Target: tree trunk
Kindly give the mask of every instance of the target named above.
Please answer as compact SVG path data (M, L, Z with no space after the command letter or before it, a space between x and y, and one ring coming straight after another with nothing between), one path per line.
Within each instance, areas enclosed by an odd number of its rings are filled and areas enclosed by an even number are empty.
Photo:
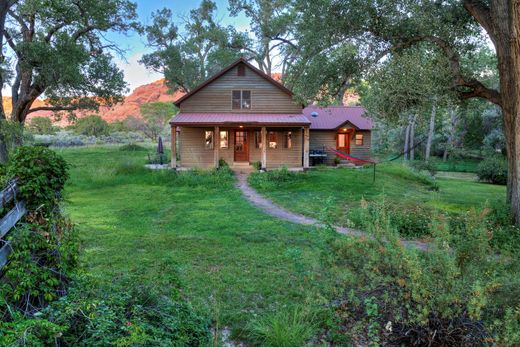
M408 160L409 144L410 127L410 123L408 123L405 130L405 135L404 152L404 160Z
M431 147L433 139L434 133L435 124L436 112L436 106L435 101L432 106L432 111L430 119L428 136L427 139L425 154L425 160L428 161L430 157L431 151Z
M448 157L449 151L454 145L455 134L458 123L458 119L457 114L454 108L450 107L448 113L449 111L450 117L450 129L449 129L447 142L446 142L443 154L443 162L446 162Z
M415 158L414 138L415 134L415 127L416 115L415 115L411 118L410 129L410 133L409 137L410 137L409 141L410 153L410 159L412 162Z

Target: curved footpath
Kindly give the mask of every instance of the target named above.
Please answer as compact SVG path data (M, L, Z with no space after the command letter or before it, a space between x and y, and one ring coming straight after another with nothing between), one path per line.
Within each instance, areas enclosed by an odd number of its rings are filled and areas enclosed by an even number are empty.
M243 194L250 203L260 209L265 213L280 219L283 219L296 224L321 226L323 225L319 220L289 211L261 195L248 184L248 178L249 174L236 172L237 181L236 186L241 190ZM358 230L340 226L334 226L337 232L346 235L360 237L371 237L368 233ZM428 250L428 244L420 241L402 240L400 241L407 247L411 247L423 250Z

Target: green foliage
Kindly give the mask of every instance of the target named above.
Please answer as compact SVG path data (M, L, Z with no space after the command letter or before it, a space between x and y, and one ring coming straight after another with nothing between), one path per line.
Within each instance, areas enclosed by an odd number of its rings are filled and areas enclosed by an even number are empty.
M221 168L228 168L229 166L227 162L223 159L221 159L223 158L219 159L219 162L218 167Z
M137 151L146 151L146 148L143 147L139 145L132 143L128 143L130 144L123 145L120 147L119 148L120 151L132 151L130 152Z
M95 115L88 116L82 117L75 122L74 127L75 132L82 135L99 137L103 135L108 135L110 128L108 123L103 119L99 116Z
M506 329L494 330L498 320L510 327L514 323L504 318L502 312L518 307L518 289L504 297L502 288L507 287L510 291L520 280L516 266L517 260L508 257L497 259L490 245L486 223L482 214L471 212L465 216L465 231L457 237L457 230L452 230L442 217L432 219L430 224L433 241L426 252L405 247L401 244L385 210L377 207L366 206L376 212L367 213L368 228L374 239L362 239L352 238L338 239L334 245L335 264L338 278L343 278L344 296L336 308L346 333L354 335L361 334L371 341L383 341L390 344L407 345L412 343L438 345L487 345L491 335L497 342L509 339L509 344L519 343Z
M418 160L411 162L411 166L416 170L420 172L420 171L424 171L428 172L431 177L435 177L437 173L437 165L434 160L430 159L431 160Z
M0 345L5 346L27 346L42 347L55 345L56 337L61 334L61 327L46 320L40 319L26 319L19 315L17 315L15 319L11 321L0 321Z
M101 286L85 275L76 279L66 295L46 309L43 314L44 318L62 328L59 339L61 344L73 346L104 346L108 345L121 346L151 345L164 346L172 345L179 346L203 346L208 344L211 338L210 321L205 317L197 313L179 294L178 280L173 269L169 269L170 280L176 289L168 293L160 286L143 285L139 276L133 276L117 280L108 287Z
M167 84L171 90L181 90L187 92L218 71L239 57L241 44L238 48L232 48L244 39L231 28L226 28L220 25L216 17L216 4L209 0L203 0L197 9L193 9L185 19L184 31L180 32L173 18L173 14L170 9L164 8L152 13L152 24L145 28L149 45L155 48L154 52L144 55L142 61L147 67L164 74Z
M252 166L256 169L254 170L260 171L262 167L261 161L256 161L252 163Z
M52 134L56 132L56 128L54 127L53 126L52 121L50 118L46 117L36 117L32 118L28 125L28 129L34 134L45 135Z
M170 102L154 102L152 103L148 103L142 104L140 108L142 116L144 121L140 130L148 137L153 141L156 141L158 137L166 126L168 122L178 111L177 107L176 107Z
M0 144L5 145L6 155L8 155L13 151L14 151L16 147L23 143L24 137L23 127L19 123L10 121L4 119L0 119Z
M16 231L10 233L8 238L14 250L9 258L9 263L3 268L5 280L0 287L3 299L1 306L4 315L12 315L12 309L16 308L26 315L32 314L57 298L65 291L67 278L74 270L77 265L77 259L79 248L76 234L70 221L57 214L44 216L37 213L32 213L26 217L27 222L17 226Z
M478 166L477 171L477 175L480 181L503 185L507 184L507 177L508 171L506 159L498 155L494 155L483 160Z
M11 178L18 177L19 198L24 200L28 209L32 209L41 208L46 211L52 211L61 199L61 192L68 177L68 165L63 158L50 149L38 146L32 147L24 146L17 148L7 166L6 175Z
M276 185L285 182L289 182L289 181L298 179L299 175L295 172L288 171L288 167L284 166L280 168L268 171L264 173L256 173L249 178L251 182L255 185L263 186L267 186L272 184Z
M312 317L300 307L296 307L292 309L284 308L282 312L267 314L250 322L247 328L247 337L258 346L275 347L295 347L304 346L309 339L316 333L316 328Z

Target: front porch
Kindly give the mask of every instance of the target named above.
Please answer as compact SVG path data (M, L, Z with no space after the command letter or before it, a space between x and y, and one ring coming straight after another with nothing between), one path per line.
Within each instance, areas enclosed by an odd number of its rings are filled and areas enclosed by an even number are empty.
M255 168L266 170L285 166L289 168L302 170L309 167L309 127L291 126L218 125L212 126L201 125L193 126L172 127L172 151L171 166L176 169L203 168L215 168L226 164L233 169L242 170L247 170ZM178 156L180 162L176 161ZM178 146L173 146L176 142Z

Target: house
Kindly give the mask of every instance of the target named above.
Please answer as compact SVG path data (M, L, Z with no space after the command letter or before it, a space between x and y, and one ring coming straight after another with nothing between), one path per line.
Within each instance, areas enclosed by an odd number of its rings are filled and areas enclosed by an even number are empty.
M318 108L313 106L306 108L294 101L292 92L280 83L243 59L239 59L179 99L174 103L181 111L170 121L172 132L172 168L177 168L177 148L181 168L206 168L217 167L222 159L231 166L244 167L258 161L262 168L269 169L285 165L290 168L308 168L310 147L322 148L326 145L345 150L352 154L359 153L365 157L369 156L371 122L362 116L363 108L357 108L344 112L339 108ZM359 142L355 137L362 133L364 138ZM333 121L334 115L339 115L340 119Z

